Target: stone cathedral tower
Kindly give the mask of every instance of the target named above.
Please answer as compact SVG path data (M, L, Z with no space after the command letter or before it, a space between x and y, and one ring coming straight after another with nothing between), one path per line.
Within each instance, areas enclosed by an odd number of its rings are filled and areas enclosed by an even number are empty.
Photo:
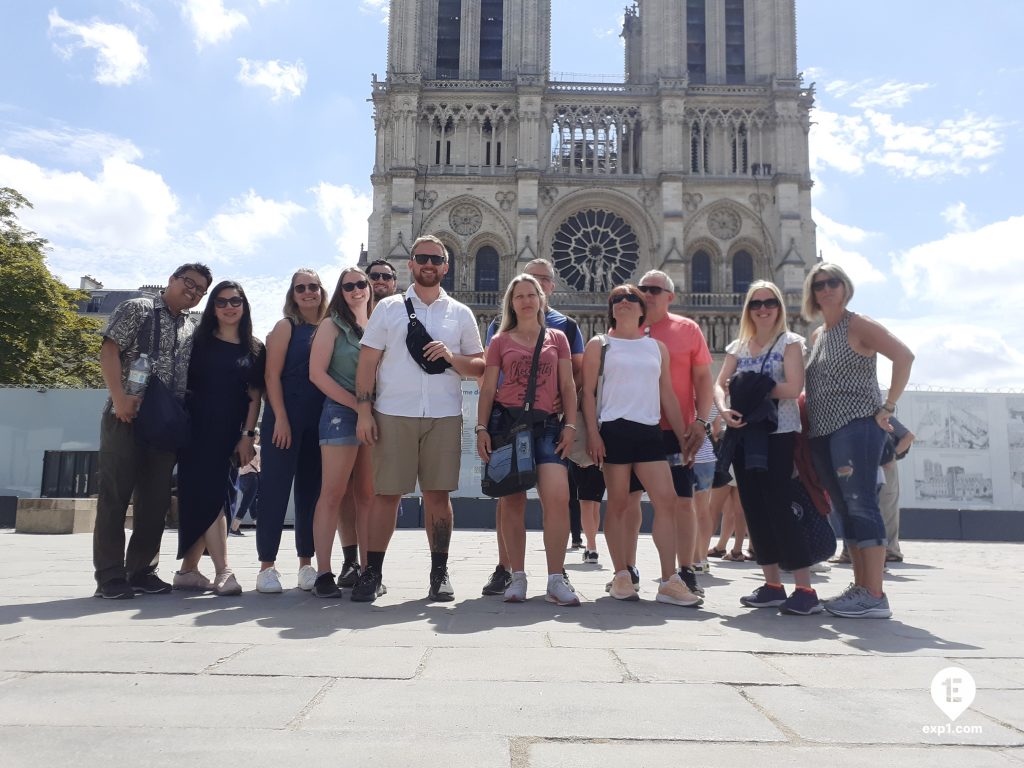
M739 303L752 279L771 278L785 291L790 309L797 310L802 280L817 251L811 214L808 133L813 90L803 87L796 63L795 0L637 0L624 13L625 70L619 82L567 82L550 73L551 0L391 0L387 76L373 79L376 154L372 179L374 197L366 259L389 258L404 275L411 241L422 232L438 235L447 245L454 261L444 287L476 310L483 324L496 312L504 285L530 259L541 256L555 262L560 284L554 305L578 318L588 332L601 325L607 289L659 267L677 282L677 311L697 319L716 352L734 336Z

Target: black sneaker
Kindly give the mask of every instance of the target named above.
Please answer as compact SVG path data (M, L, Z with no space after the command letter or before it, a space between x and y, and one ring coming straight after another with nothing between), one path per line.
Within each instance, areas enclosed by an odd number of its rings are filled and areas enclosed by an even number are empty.
M583 540L579 538L574 538L576 539L572 539L571 545L571 549L576 550L584 548Z
M485 596L503 595L505 591L511 583L512 579L511 573L499 564L483 588L481 593Z
M350 595L350 599L355 602L373 602L376 598L388 593L386 588L382 583L381 576L372 566L368 566L361 573L357 582L353 588Z
M678 572L679 576L690 591L698 596L703 598L705 596L704 589L699 586L695 571L690 567L681 567Z
M428 598L432 601L449 602L454 600L454 591L449 578L447 568L438 568L431 571L429 580L430 584L428 594Z
M353 588L357 583L361 574L358 562L346 561L343 565L336 584L340 588Z
M172 585L164 581L157 576L155 572L151 572L143 574L139 574L130 578L128 582L135 593L146 594L169 594L172 590Z
M134 592L131 586L127 580L122 578L114 578L98 586L94 594L96 598L121 600L134 598Z
M333 573L329 572L318 576L311 591L314 597L321 598L338 598L342 597L342 592L337 585L335 581L335 577Z
M228 534L229 536L238 537L243 537L246 535L239 529L229 529Z

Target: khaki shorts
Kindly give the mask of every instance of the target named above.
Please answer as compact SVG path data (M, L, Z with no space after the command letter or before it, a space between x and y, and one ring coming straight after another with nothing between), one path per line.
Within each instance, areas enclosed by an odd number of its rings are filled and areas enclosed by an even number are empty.
M374 411L374 416L378 429L378 439L373 451L374 485L375 493L381 495L403 495L413 492L418 478L421 491L452 491L458 488L461 457L462 415L439 418L405 417L387 415Z

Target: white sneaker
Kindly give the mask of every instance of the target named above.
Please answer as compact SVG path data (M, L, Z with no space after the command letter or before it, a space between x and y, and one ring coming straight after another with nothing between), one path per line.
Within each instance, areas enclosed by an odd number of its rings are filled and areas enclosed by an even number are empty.
M272 594L281 593L283 589L280 579L280 575L276 568L273 567L260 571L257 577L256 586L257 593Z
M808 570L812 573L816 573L819 574L824 573L828 573L833 569L828 563L824 562L820 562L810 565Z
M308 591L312 590L317 578L317 570L311 565L305 565L300 568L297 579L297 585L301 590Z
M516 603L525 601L527 590L527 578L524 571L512 572L511 582L504 592L504 601Z
M548 578L545 600L560 606L579 606L580 602L579 598L569 581L568 577L562 574L551 574Z

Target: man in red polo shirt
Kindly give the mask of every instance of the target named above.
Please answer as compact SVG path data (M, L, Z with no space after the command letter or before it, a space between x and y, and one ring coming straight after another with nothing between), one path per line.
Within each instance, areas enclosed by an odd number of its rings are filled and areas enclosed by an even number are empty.
M676 510L677 556L681 577L691 591L700 596L704 593L698 586L693 568L697 531L696 515L692 500L694 479L691 469L694 457L704 440L713 400L712 359L704 336L699 326L693 320L668 312L675 297L673 280L662 271L651 270L641 278L638 286L647 302L646 319L650 336L666 345L670 354L670 368L672 383L687 429L686 443L680 446L666 420L662 418L661 424L666 455L670 458L678 505Z

